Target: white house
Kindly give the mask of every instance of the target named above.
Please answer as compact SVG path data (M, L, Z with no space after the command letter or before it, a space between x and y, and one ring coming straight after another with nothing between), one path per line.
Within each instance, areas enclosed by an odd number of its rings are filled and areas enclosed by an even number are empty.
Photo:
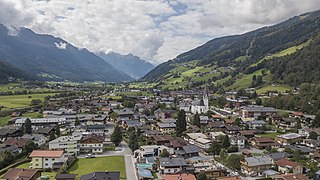
M21 138L30 140L36 144L37 146L41 146L45 144L47 140L47 137L43 136L45 135L39 134L24 134Z
M53 168L53 165L56 163L64 163L66 160L65 156L64 158L64 154L63 150L54 150L56 151L50 150L33 150L33 152L28 156L31 158L32 158L31 164L31 168L36 169L42 169Z
M65 150L68 155L75 155L79 154L80 148L80 141L82 137L82 134L77 134L73 133L75 134L68 136L61 136L56 139L53 140L49 142L49 149L52 150Z

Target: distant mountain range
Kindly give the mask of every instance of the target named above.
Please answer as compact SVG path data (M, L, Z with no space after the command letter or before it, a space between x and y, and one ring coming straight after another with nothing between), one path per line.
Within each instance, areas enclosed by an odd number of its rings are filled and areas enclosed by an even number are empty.
M133 78L137 80L144 76L145 75L155 67L154 65L144 60L143 60L139 57L135 56L131 54L125 55L118 54L118 53L111 52L107 54L103 53L99 53L98 56L105 60L108 63L118 70L123 72L127 74Z
M302 83L320 83L320 60L319 56L320 48L320 11L315 11L290 18L288 20L273 26L265 27L243 34L223 37L214 39L196 48L181 54L175 58L159 65L142 78L142 80L152 82L157 82L160 88L178 89L179 88L195 88L208 83L212 88L222 92L225 90L236 90L248 88L256 88L262 90L272 90L279 85L283 89L296 87Z
M19 76L24 74L25 79L29 79L32 76L40 80L47 80L62 81L66 80L79 82L88 81L120 82L134 80L134 79L122 71L117 70L111 65L96 55L85 49L80 49L59 38L54 37L50 35L40 35L35 33L29 29L25 28L21 28L19 35L15 36L8 35L8 30L2 25L0 25L0 62L4 62L4 65L0 67L10 67L11 70L6 73L1 72L0 78L2 78L10 76L16 76L14 72L18 72ZM26 75L28 74L32 75L30 77Z

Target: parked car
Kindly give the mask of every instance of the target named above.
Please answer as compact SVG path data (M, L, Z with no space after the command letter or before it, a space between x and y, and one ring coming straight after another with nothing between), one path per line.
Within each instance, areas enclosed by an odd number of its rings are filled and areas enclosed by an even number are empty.
M87 153L86 158L93 158L96 157L92 154L88 154Z

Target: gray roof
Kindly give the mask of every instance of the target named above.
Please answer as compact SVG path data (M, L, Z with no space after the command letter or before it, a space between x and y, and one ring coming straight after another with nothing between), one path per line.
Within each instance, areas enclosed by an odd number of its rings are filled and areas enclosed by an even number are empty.
M246 157L245 160L248 164L248 166L256 166L267 165L271 165L272 163L270 159L266 157L262 156L258 156L254 157Z
M93 173L82 175L80 178L80 180L101 180L105 179L110 180L119 180L120 178L120 172L93 172Z
M285 158L290 156L288 153L284 152L277 152L275 153L271 153L266 156L268 156L275 161Z
M187 166L187 164L184 158L160 158L159 161L161 166L164 167L174 167Z
M254 120L247 123L254 125L255 124L266 124L266 122L262 120Z
M185 153L189 154L190 153L197 153L201 151L201 150L198 146L192 145L186 145L188 146L184 146L182 147L185 152Z
M277 109L276 109L272 107L268 107L252 106L247 106L249 107L245 107L244 110L246 110L250 112L277 112Z
M158 126L161 128L175 128L176 126L176 124L172 123L158 123Z

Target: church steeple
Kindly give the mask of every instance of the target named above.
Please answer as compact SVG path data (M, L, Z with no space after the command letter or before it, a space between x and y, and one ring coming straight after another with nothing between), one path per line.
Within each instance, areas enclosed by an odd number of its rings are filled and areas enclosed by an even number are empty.
M203 99L204 105L208 107L209 103L208 100L209 102L208 98L209 100L208 93L208 88L206 83L205 86L205 87L203 95Z

